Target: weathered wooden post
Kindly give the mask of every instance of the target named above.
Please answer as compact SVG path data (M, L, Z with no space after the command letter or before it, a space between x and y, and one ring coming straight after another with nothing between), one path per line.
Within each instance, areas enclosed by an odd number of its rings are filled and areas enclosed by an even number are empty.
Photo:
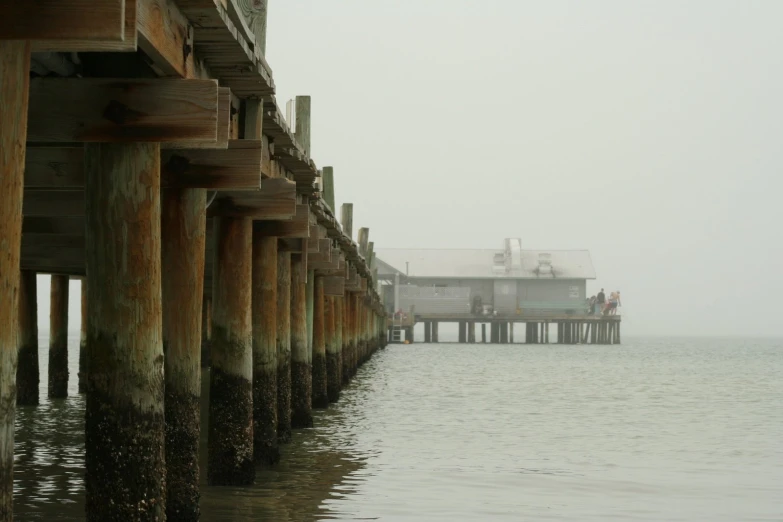
M353 203L344 203L341 207L341 225L344 233L350 238L352 238L353 212Z
M331 352L327 352L327 375L328 391L330 402L337 402L342 388L343 376L343 348L344 344L343 337L343 312L344 308L343 303L344 297L335 296L332 303L334 320L334 340Z
M210 364L210 349L212 320L212 298L210 297L204 296L202 300L202 325L201 348L201 363L202 367L208 367Z
M279 461L280 455L278 441L278 407L277 390L278 382L277 327L278 239L253 231L252 290L253 356L253 412L254 458L257 463L273 464Z
M350 381L350 363L351 341L352 298L352 295L346 291L343 301L342 342L342 365L341 369L343 386Z
M307 344L307 348L311 355L310 359L312 363L312 357L314 337L314 326L315 292L315 272L312 270L307 270L307 275L305 291L306 309L306 326L307 330L306 334Z
M162 298L164 367L165 387L167 519L171 521L197 521L200 515L199 502L199 467L202 305L204 290L205 247L206 239L206 190L168 188L163 190L161 227L162 249Z
M465 321L459 321L458 324L458 341L461 345L467 342L466 336L467 330L467 325Z
M433 321L431 325L432 331L431 335L432 337L432 343L438 344L439 340L439 324L437 321Z
M427 343L431 343L431 324L433 324L429 321L425 321L423 324L424 330L424 342Z
M213 295L210 387L208 480L211 485L239 485L250 484L254 481L252 381L253 377L252 347L252 221L247 218L219 217L214 220L215 246L213 265Z
M0 521L11 521L13 516L13 488L14 432L19 315L18 304L19 293L23 182L26 148L30 61L30 42L14 40L0 41Z
M80 335L79 359L78 382L78 393L86 393L87 389L87 345L87 298L88 286L87 277L81 278L81 300Z
M329 404L327 381L326 338L327 333L326 322L326 298L324 292L324 282L322 277L316 277L315 283L313 334L312 365L312 406L315 408L326 408Z
M166 490L164 400L164 379L162 335L160 148L157 143L131 143L127 144L85 144L86 270L89 276L87 304L88 310L87 356L88 390L86 405L86 509L88 521L126 520L164 520L166 511Z
M291 438L291 306L291 252L278 251L277 290L277 357L278 365L277 369L278 439L279 443L288 443Z
M512 344L514 343L514 324L516 324L512 321L509 325L509 343Z
M18 366L16 375L17 393L16 399L18 405L37 405L39 401L39 386L40 380L39 371L37 299L37 276L34 271L21 271L21 277L19 291L19 341Z
M291 411L291 427L295 429L312 427L312 356L307 337L307 285L306 254L296 253L291 255Z
M486 327L486 323L482 323L481 326L481 342L485 344L486 342L487 344Z
M68 380L69 376L68 363L68 312L69 290L69 277L62 275L51 275L50 307L50 333L48 367L48 397L53 398L65 398L68 394Z

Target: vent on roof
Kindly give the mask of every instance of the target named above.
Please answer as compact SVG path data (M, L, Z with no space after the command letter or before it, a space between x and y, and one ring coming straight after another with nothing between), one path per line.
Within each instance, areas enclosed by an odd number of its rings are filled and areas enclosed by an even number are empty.
M506 275L506 256L505 252L499 252L494 254L492 272L496 275Z
M538 258L538 265L536 271L538 277L554 277L554 273L551 261L551 254L547 253L539 253Z

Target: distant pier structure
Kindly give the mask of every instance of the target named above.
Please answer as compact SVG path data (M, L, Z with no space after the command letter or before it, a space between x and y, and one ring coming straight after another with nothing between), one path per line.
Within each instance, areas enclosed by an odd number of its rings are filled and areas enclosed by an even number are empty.
M413 331L416 324L424 324L424 342L439 342L439 323L457 323L459 328L458 343L593 344L621 344L621 316L592 313L588 306L587 281L597 278L589 251L583 250L528 250L522 248L521 239L505 239L503 249L378 249L377 254L377 269L384 306L387 311L387 336L391 343L414 342Z

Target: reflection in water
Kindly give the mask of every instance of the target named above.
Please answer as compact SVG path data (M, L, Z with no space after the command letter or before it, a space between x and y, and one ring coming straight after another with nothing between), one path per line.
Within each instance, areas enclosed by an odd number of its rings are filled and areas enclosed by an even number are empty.
M781 520L783 477L783 341L683 340L628 341L622 346L580 346L396 345L381 352L364 366L337 405L316 414L315 429L296 432L292 443L283 447L283 459L276 469L260 470L253 487L207 487L202 479L202 519L208 521L272 520L298 522L316 520L435 520L692 521ZM16 510L19 520L83 520L83 397L19 410L17 428ZM45 386L45 349L42 353L42 382ZM71 384L75 394L76 370L71 367ZM203 439L201 461L204 472L206 443ZM204 394L207 390L208 373L204 373Z

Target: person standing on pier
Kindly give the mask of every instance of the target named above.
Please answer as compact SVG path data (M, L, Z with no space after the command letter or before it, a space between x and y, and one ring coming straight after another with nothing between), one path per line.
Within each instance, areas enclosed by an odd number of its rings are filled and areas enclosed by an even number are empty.
M599 315L604 313L606 298L604 291L603 287L597 295L596 300Z

